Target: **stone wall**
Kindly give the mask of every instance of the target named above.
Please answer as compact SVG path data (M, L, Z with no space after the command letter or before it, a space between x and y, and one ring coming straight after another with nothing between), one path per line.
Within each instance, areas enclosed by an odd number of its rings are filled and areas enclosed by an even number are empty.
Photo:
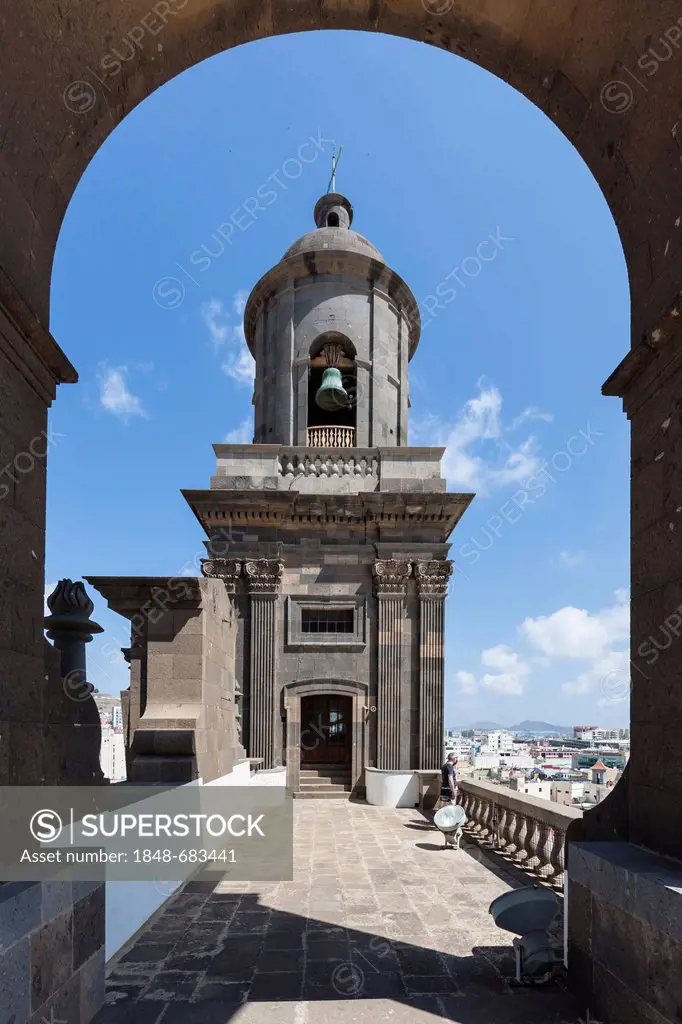
M96 882L23 883L13 882L0 885L0 1009L3 1021L34 1024L59 1020L88 1024L104 1001L104 959L105 917L104 886Z
M682 993L682 865L627 843L571 843L568 864L568 965L573 986L596 1019L621 1024L674 1024L681 1019Z
M130 781L145 783L162 782L182 784L200 777L206 782L227 774L244 754L237 735L235 693L236 616L233 600L222 579L91 577L87 580L107 598L110 607L131 619L131 684L128 699L131 736Z

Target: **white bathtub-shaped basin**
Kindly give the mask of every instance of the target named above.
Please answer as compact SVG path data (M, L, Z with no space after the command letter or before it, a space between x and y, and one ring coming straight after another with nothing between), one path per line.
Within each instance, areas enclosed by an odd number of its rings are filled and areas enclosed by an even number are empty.
M419 801L419 778L413 770L387 770L368 767L365 771L366 775L366 799L369 804L378 806L397 807L414 807Z

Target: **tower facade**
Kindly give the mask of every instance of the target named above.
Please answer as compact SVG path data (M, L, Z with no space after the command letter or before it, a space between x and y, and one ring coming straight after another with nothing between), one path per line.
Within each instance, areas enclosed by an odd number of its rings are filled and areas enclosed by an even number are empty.
M218 465L209 490L182 492L208 535L204 576L223 580L234 604L237 635L234 661L242 741L248 755L267 768L286 764L289 786L304 794L311 776L335 778L347 790L362 793L366 766L389 770L439 767L443 748L444 603L452 571L447 540L473 495L448 493L439 469L443 448L408 447L408 364L420 340L419 310L410 289L370 242L352 230L353 208L344 195L323 195L314 210L316 228L299 238L253 288L245 310L245 335L256 363L254 443L214 445Z

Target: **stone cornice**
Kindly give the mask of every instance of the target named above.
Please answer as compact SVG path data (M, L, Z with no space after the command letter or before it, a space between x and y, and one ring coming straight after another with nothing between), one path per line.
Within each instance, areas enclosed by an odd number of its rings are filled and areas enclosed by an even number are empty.
M656 327L647 332L639 343L627 354L602 386L602 393L606 396L622 397L627 411L635 387L642 396L653 386L660 385L660 375L675 371L682 357L682 308L679 302L670 306Z
M245 527L305 526L314 531L342 524L347 528L363 531L367 524L376 524L385 528L408 525L425 526L449 535L473 499L473 495L442 492L406 492L380 491L332 494L291 491L261 490L238 491L215 489L200 491L182 490L183 495L208 535L229 523L232 528Z
M251 561L244 562L244 577L250 595L268 594L275 595L281 586L284 564L276 559L259 559Z
M372 566L374 589L377 596L388 595L400 596L406 594L407 583L412 571L411 563L405 561L389 560L375 562Z
M75 383L78 379L77 373L50 333L32 315L9 284L0 271L0 350L48 406L54 400L56 385L60 383Z
M446 597L450 579L453 571L453 563L448 560L429 560L429 561L415 563L414 570L419 597Z

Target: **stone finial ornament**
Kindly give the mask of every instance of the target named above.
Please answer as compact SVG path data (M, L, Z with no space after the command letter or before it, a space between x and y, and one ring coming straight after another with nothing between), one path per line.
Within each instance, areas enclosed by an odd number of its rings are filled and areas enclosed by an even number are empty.
M82 582L74 582L68 578L57 582L54 592L46 599L51 614L45 618L44 623L49 639L64 640L69 636L82 642L90 642L94 634L103 632L103 627L90 619L95 607L88 595Z

